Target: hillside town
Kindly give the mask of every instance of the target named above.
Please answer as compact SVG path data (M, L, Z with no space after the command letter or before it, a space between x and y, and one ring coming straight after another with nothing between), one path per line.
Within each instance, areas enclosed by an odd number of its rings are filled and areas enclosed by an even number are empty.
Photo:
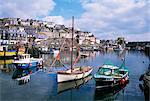
M4 18L0 19L0 45L1 43L0 51L6 50L15 49L15 45L19 43L24 45L26 44L35 45L42 51L47 51L51 48L59 48L64 40L65 40L65 43L64 48L69 48L70 46L69 44L71 41L72 28L70 27L66 27L65 25L55 24L54 22L50 22L39 20L28 19L14 18ZM77 30L75 28L74 32L75 46L76 48L79 47L83 50L95 50L108 49L113 50L118 48L120 44L121 46L122 44L122 48L125 48L125 44L126 42L124 38L122 37L117 38L119 39L113 40L101 40L97 38L96 38L94 34L90 32Z

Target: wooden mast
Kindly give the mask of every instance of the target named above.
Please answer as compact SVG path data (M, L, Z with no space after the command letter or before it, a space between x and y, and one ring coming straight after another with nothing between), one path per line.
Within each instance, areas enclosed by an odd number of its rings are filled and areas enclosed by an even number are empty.
M74 16L72 16L72 44L71 48L72 46L71 53L71 71L72 73L73 65L73 42L74 30Z

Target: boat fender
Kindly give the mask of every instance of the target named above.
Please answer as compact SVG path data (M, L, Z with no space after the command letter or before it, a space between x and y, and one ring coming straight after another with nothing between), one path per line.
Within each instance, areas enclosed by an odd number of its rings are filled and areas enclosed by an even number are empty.
M114 79L113 83L115 84L116 82Z
M120 84L124 84L125 83L125 79L122 79L120 82Z
M126 76L125 81L128 81L128 77L127 78Z
M29 66L32 66L31 62L30 64L29 62Z

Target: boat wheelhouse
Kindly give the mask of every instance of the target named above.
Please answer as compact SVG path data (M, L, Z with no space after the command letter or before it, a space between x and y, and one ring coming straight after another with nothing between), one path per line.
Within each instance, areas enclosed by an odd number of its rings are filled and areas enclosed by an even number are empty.
M13 65L14 63L16 67L19 68L25 69L28 68L36 66L42 66L43 64L43 59L41 58L42 59L36 58L30 58L30 54L21 54L23 55L18 55L17 59L16 57L13 63Z

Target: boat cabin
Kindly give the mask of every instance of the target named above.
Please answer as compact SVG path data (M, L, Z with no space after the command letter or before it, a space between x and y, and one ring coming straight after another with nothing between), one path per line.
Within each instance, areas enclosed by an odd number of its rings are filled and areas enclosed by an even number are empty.
M125 73L122 73L125 71L121 71L119 68L119 67L111 65L104 65L99 69L98 73L101 75L110 76L117 76L118 74L118 76Z
M18 59L20 60L21 59L30 59L30 54L20 54L22 55L18 55Z

